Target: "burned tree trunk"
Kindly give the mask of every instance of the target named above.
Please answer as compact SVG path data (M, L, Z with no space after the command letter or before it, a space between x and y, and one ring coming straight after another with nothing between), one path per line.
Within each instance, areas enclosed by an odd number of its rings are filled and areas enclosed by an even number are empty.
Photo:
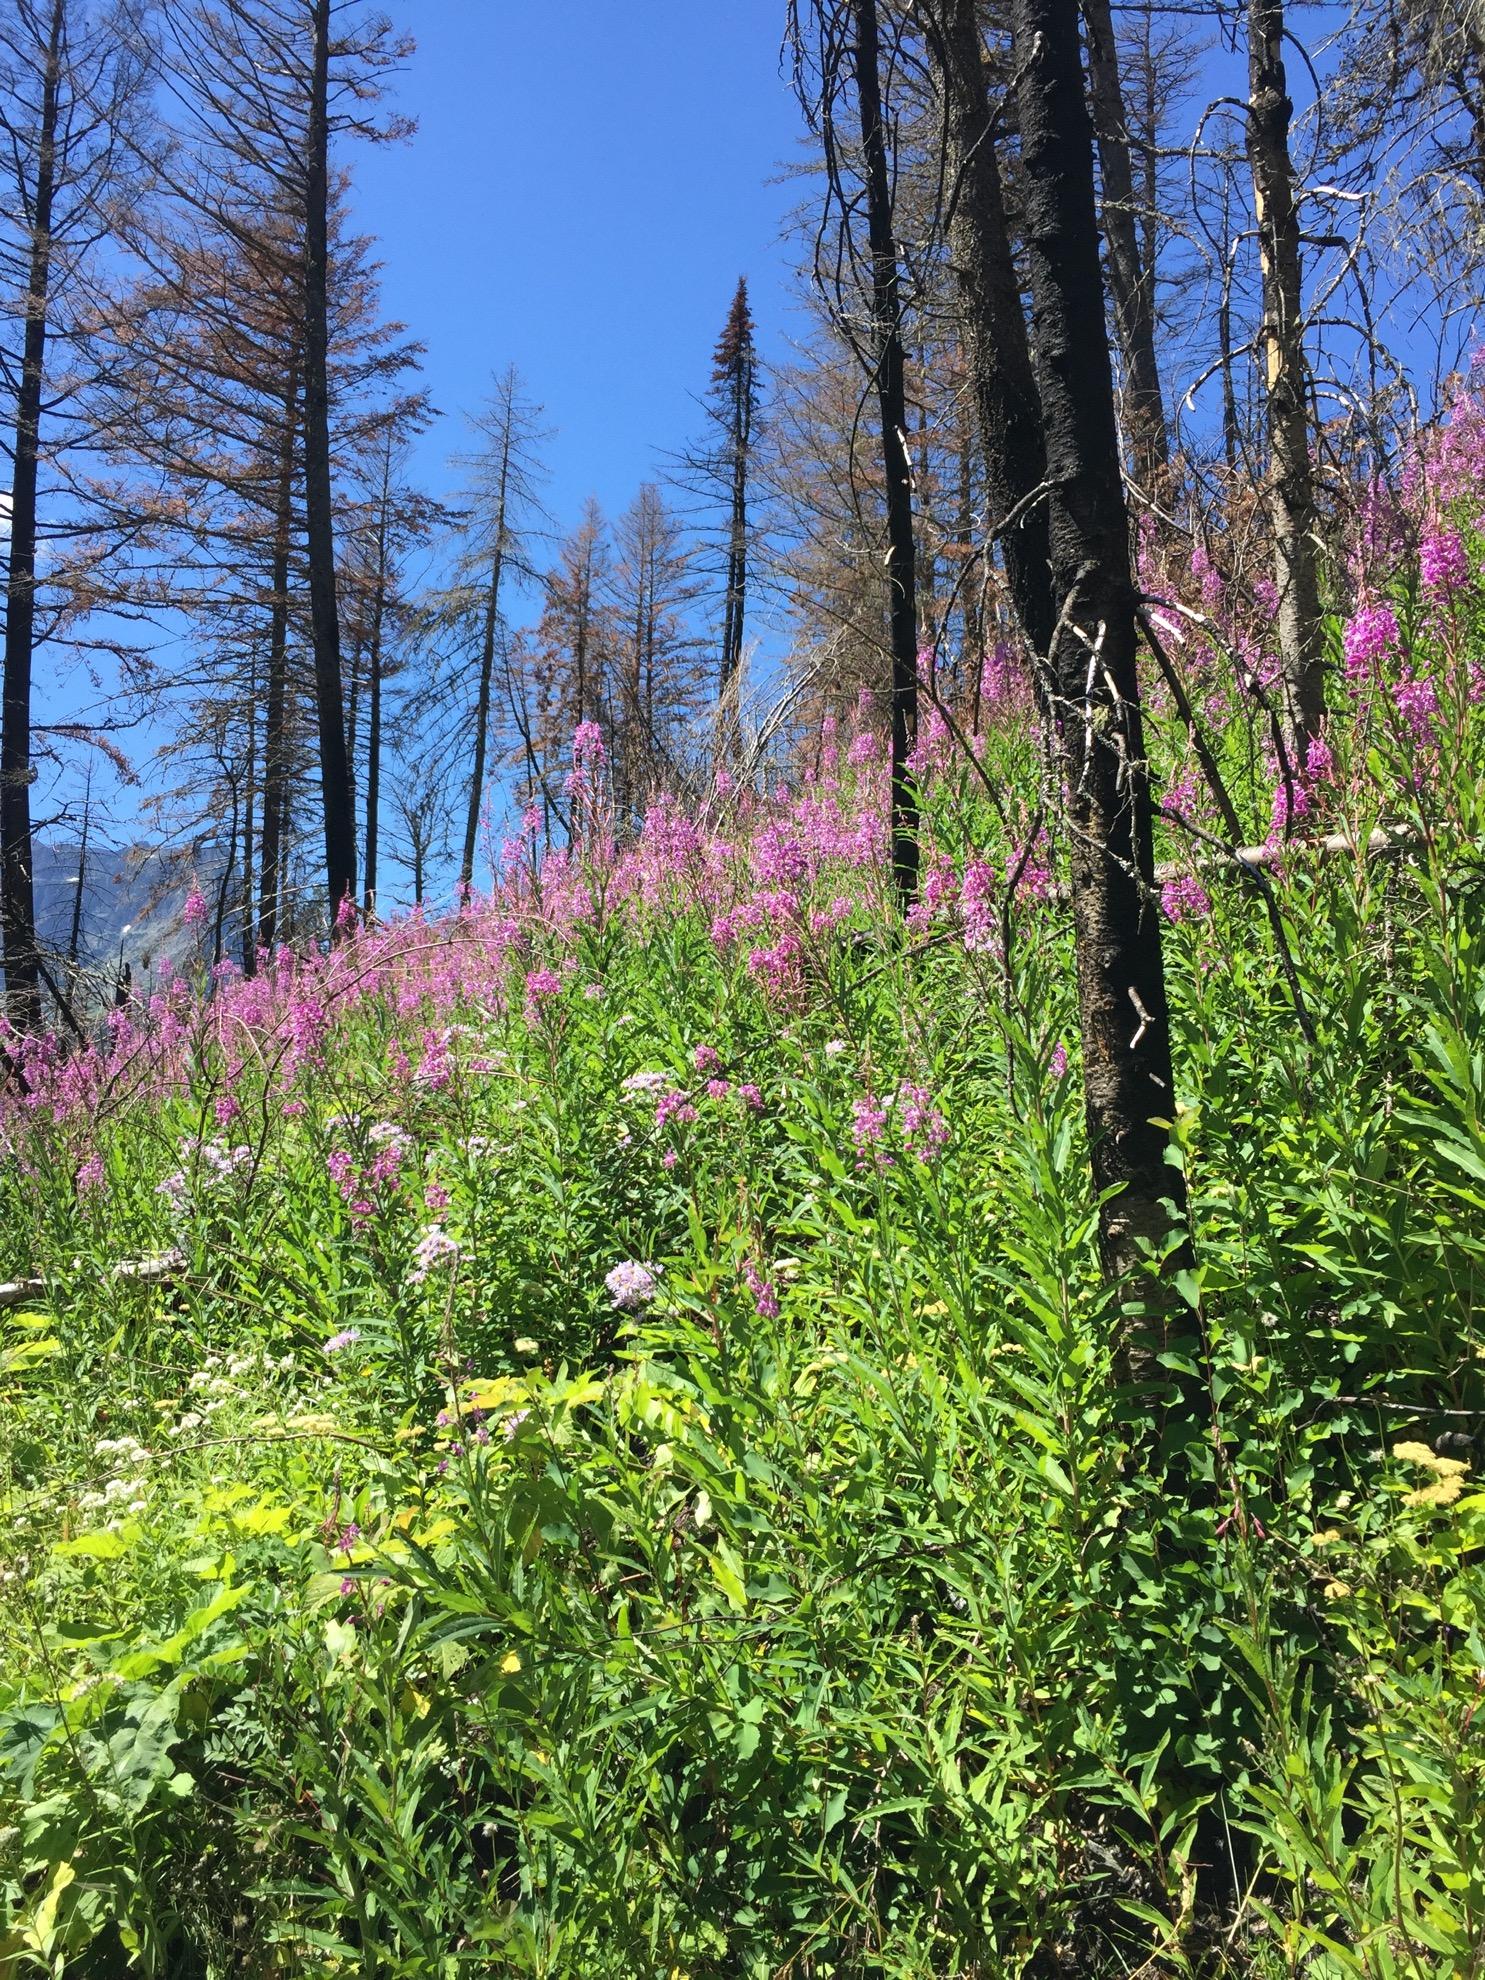
M484 797L492 704L492 696L506 530L506 509L510 459L510 435L508 429L502 445L489 577L483 621L474 731L474 748L459 877L459 897L463 899L471 888L481 810Z
M289 770L287 736L288 692L289 566L293 494L293 473L299 387L297 365L291 365L284 393L275 512L263 748L262 839L259 858L258 946L271 953L277 940L283 905L280 885L286 848Z
M1281 731L1286 760L1282 768L1285 778L1303 773L1310 742L1318 735L1324 719L1323 645L1316 546L1316 508L1310 444L1303 314L1300 223L1288 137L1292 113L1283 58L1284 14L1282 0L1250 0L1247 14L1250 92L1247 135L1262 272L1263 313L1259 342L1263 353L1269 453L1267 491L1274 547L1282 694Z
M334 541L329 419L328 340L329 67L332 0L315 0L305 186L304 284L304 446L308 569L327 888L332 927L344 902L354 900L356 876L355 820L344 714Z
M0 692L0 902L8 1016L18 1031L41 1029L41 969L34 906L31 727L35 621L38 465L50 283L62 49L65 19L64 0L53 0L43 84L21 368L17 395L10 508L3 688Z
M879 39L876 0L853 0L854 76L861 140L871 265L872 360L883 451L887 536L885 563L891 661L891 831L893 871L898 899L904 913L916 899L919 863L917 791L909 762L917 734L917 625L912 480L906 428L904 351L898 251L894 233L886 135L881 100Z
M1140 479L1158 488L1168 465L1169 444L1156 355L1154 265L1141 251L1136 216L1131 148L1109 0L1082 0L1087 25L1089 86L1102 180L1102 221L1107 250L1108 279L1123 366L1126 427Z
M1065 782L1086 1110L1094 1181L1102 1196L1100 1231L1104 1269L1114 1278L1138 1265L1144 1240L1162 1248L1182 1219L1184 1187L1164 1158L1174 1103L1169 1026L1154 875L1151 798L1136 670L1136 609L1109 355L1104 332L1090 126L1080 57L1077 0L1013 0L1034 348L1046 436L1053 591L1059 621L1047 660Z
M958 295L960 336L980 430L993 526L1016 517L1000 538L1006 579L1017 616L1033 647L1044 654L1054 631L1046 503L1032 498L1046 475L1041 413L1008 228L975 0L935 0L923 9L944 110L949 256Z

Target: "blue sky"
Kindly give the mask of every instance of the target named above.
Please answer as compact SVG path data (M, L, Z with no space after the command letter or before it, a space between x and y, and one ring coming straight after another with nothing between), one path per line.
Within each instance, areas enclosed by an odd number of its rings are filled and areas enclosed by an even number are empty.
M555 428L549 501L561 525L571 527L589 492L613 515L699 425L696 405L738 275L748 275L765 354L776 354L789 329L788 265L779 230L799 190L777 180L797 147L802 122L779 58L784 0L542 0L536 5L493 0L406 0L394 11L419 44L398 91L398 104L420 122L411 144L351 152L358 223L381 238L385 308L427 343L426 380L445 418L421 446L420 470L433 487L450 485L442 463L459 441L457 413L479 401L492 373L514 362Z

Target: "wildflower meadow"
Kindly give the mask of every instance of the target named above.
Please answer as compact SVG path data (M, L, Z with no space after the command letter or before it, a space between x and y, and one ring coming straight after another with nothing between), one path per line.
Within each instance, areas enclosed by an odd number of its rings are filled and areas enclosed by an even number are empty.
M802 735L788 767L655 800L635 838L617 831L602 729L579 728L568 773L569 844L537 856L534 813L497 849L495 879L450 911L347 926L332 945L156 973L87 1034L10 1034L0 1122L0 1974L796 1976L1205 1972L1394 1976L1478 1973L1485 1941L1485 1337L1485 700L1485 404L1465 392L1397 495L1372 494L1326 630L1333 711L1302 772L1279 775L1264 706L1272 599L1226 582L1220 543L1143 576L1175 680L1149 686L1176 1087L1165 1128L1189 1201L1189 1248L1145 1261L1166 1318L1160 1351L1130 1365L1118 1316L1144 1293L1099 1271L1058 806L1033 685L1009 649L992 652L970 699L931 701L919 735L923 882L906 928L892 902L883 706ZM1251 843L1233 858L1193 724Z

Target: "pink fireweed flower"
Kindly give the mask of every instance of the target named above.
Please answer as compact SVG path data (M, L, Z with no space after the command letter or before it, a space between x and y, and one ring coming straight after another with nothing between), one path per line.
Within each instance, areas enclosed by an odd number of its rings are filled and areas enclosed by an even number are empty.
M574 768L580 770L586 767L600 768L606 760L606 747L601 726L595 721L583 721L578 724L572 737L572 757Z
M905 1086L898 1091L897 1099L902 1125L903 1138L910 1152L921 1162L931 1162L949 1142L950 1134L946 1119L935 1106L928 1090L919 1086Z
M1421 745L1433 742L1438 708L1437 688L1431 679L1415 677L1398 683L1394 690L1394 702L1413 740Z
M1305 781L1312 786L1333 777L1335 764L1333 751L1323 738L1317 737L1308 742L1305 763Z
M1456 530L1442 530L1426 536L1420 545L1419 562L1421 580L1426 589L1440 596L1446 597L1466 587L1471 579L1470 559L1462 538Z
M657 1274L653 1268L636 1261L624 1261L612 1268L605 1277L604 1282L614 1308L624 1311L637 1311L654 1299L657 1289Z
M199 884L194 882L183 906L182 918L186 928L197 929L204 925L208 917L208 904Z
M1055 1081L1060 1081L1066 1074L1068 1066L1068 1055L1065 1046L1060 1040L1054 1047L1049 1059L1048 1068L1049 1076Z
M1368 678L1381 662L1398 650L1400 630L1395 613L1385 603L1362 606L1346 624L1343 634L1344 671L1349 680L1356 681Z
M888 1109L869 1092L853 1103L852 1139L857 1151L858 1167L874 1166L881 1170L890 1166L891 1159L881 1145L885 1139Z
M1170 921L1177 923L1187 920L1204 918L1211 913L1211 900L1193 874L1182 873L1166 881L1161 890L1161 909Z
M710 1045L702 1044L695 1048L692 1055L694 1069L699 1075L716 1071L721 1065L720 1054Z
M777 1319L781 1310L775 1287L766 1279L751 1259L744 1264L744 1276L754 1299L756 1314L762 1319Z
M534 1022L540 1018L547 1002L561 993L562 985L561 979L550 969L543 968L531 972L526 979L525 990L525 1009L528 1022Z
M708 1080L706 1090L709 1098L713 1100L720 1100L725 1098L731 1090L731 1083L725 1078L717 1077Z
M750 1111L756 1113L763 1111L764 1099L761 1090L755 1083L742 1083L737 1089L739 1101Z
M214 1116L218 1125L224 1127L228 1125L242 1113L241 1103L233 1095L222 1095L217 1097L213 1105Z
M1160 810L1167 817L1178 820L1190 819L1197 809L1199 796L1196 772L1188 770L1181 777L1172 779L1160 799Z
M295 1066L306 1065L318 1066L323 1064L323 1047L329 1028L329 1017L322 1002L310 994L295 997L289 1006L288 1017L291 1061Z
M101 1157L95 1153L87 1158L79 1168L76 1175L75 1184L79 1197L103 1189L105 1181L105 1170Z
M1299 821L1309 815L1311 809L1310 796L1302 778L1297 776L1286 779L1281 776L1277 782L1273 794L1268 845L1277 845L1290 836Z

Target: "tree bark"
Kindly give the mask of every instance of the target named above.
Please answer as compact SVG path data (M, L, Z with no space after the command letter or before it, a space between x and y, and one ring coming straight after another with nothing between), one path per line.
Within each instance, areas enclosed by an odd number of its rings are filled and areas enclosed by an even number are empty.
M1033 341L1046 433L1053 593L1060 617L1048 661L1066 785L1071 887L1088 1133L1105 1271L1115 1279L1139 1264L1144 1240L1161 1248L1182 1219L1185 1197L1180 1173L1164 1162L1174 1098L1169 1025L1154 874L1151 794L1136 673L1136 609L1109 353L1105 335L1089 117L1080 56L1077 0L1013 0Z
M0 901L8 1017L18 1031L40 1030L42 1020L41 971L34 903L31 732L35 623L38 463L50 281L61 56L66 0L53 0L43 87L20 384L17 398L10 512L3 683L0 687Z
M1108 278L1123 365L1126 426L1139 478L1159 489L1169 462L1168 436L1156 355L1154 266L1141 252L1136 216L1131 148L1109 0L1082 0L1088 31L1088 69L1090 94L1102 180L1102 221L1107 250Z
M368 653L368 722L364 846L364 901L367 914L375 913L378 880L380 779L383 726L383 660L387 583L388 505L390 501L390 461L384 479L377 545L377 570Z
M505 542L507 496L512 436L508 420L503 437L498 483L494 538L483 628L474 735L474 750L459 877L460 898L466 894L472 882L479 823L485 787L494 667Z
M271 953L277 940L282 907L280 883L285 851L288 785L287 736L287 660L289 605L289 564L292 515L294 451L299 393L298 365L292 361L285 388L273 548L268 662L264 715L263 772L263 819L259 871L258 946Z
M1029 499L1045 478L1045 452L1039 399L1008 228L975 0L936 0L937 32L929 36L944 104L947 178L952 200L948 216L948 248L959 301L959 328L980 430L993 525L1021 510L1018 519L1001 535L1001 552L1013 608L1035 650L1045 654L1054 628L1046 503Z
M883 451L887 533L885 565L888 595L891 666L891 838L893 873L899 904L905 913L916 900L919 864L917 792L909 761L917 736L917 615L911 473L906 428L904 355L898 253L894 235L886 140L880 89L877 0L853 0L855 82L862 147L872 271L873 363Z
M1247 143L1258 229L1263 297L1260 343L1263 352L1269 454L1267 492L1274 542L1282 696L1281 735L1287 762L1281 767L1286 777L1304 773L1309 743L1318 736L1324 720L1323 644L1316 545L1316 507L1309 435L1299 215L1288 138L1292 113L1283 58L1284 10L1281 0L1249 0L1247 16L1250 90Z
M241 965L245 977L252 977L256 970L254 915L254 855L258 785L257 744L257 675L255 659L249 671L245 763L244 810L242 834L243 870L240 898L240 916Z
M74 971L79 961L87 872L87 862L91 824L91 790L92 772L90 764L86 782L79 849L78 872L67 951L69 964Z
M304 445L308 567L327 888L332 930L345 900L354 900L356 880L355 823L345 728L334 541L329 419L328 346L329 53L332 0L314 0L311 84L307 137L304 257Z

